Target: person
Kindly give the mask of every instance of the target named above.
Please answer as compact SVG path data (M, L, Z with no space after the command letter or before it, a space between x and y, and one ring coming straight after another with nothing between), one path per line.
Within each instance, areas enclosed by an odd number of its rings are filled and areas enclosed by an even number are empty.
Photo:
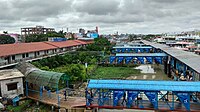
M88 93L90 97L88 99L90 105L92 105L93 97L93 95L91 89Z
M139 48L138 51L139 54L141 52Z
M124 105L124 102L128 102L126 100L126 92L124 92L123 97L122 103L120 104Z
M67 99L67 93L65 89L64 92L65 102Z
M185 79L184 75L182 71L180 75L180 80L182 81L186 81L186 77Z
M193 81L193 77L191 73L190 72L188 81Z
M175 74L174 75L174 79L175 81L179 81L179 77L178 70L174 69Z

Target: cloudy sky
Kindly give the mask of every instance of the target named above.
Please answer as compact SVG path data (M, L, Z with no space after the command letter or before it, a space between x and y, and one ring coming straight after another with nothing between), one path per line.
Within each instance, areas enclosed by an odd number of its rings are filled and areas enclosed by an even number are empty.
M78 32L77 28L93 29L98 26L101 34L105 34L117 32L122 33L160 33L169 32L184 31L188 31L196 29L200 29L200 0L0 0L0 34L3 31L16 32L20 33L20 27L26 27L40 25L47 27L54 27L57 31L63 29L69 28L69 31Z

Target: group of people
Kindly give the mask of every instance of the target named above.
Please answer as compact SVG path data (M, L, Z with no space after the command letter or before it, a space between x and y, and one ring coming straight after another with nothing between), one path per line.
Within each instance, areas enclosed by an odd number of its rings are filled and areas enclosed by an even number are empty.
M193 77L192 74L188 69L185 73L185 76L183 72L183 71L178 72L178 70L176 70L174 76L173 74L173 79L176 81L193 81Z

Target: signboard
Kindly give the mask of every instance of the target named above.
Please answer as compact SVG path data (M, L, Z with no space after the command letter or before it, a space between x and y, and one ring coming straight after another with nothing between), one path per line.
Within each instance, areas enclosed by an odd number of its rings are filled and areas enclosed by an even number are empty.
M162 64L162 57L155 57L156 64L157 63Z
M137 91L128 91L128 96L127 100L128 98L127 103L127 107L130 108L131 107L133 102L138 95L140 93Z
M123 60L125 58L121 57L118 57L118 59L117 63L120 64Z
M126 57L126 64L128 64L133 58L134 57Z
M137 57L137 59L142 63L140 64L144 64L144 57Z
M146 59L151 65L153 62L153 61L152 57L146 57Z
M149 101L153 104L155 109L158 109L158 92L152 91L148 91L144 92L147 97L148 97Z
M110 64L114 63L112 62L115 61L116 56L115 58L115 56L110 56Z
M115 90L117 91L113 91L113 106L117 106L119 100L123 97L124 93L124 91L122 90Z
M185 108L188 110L190 110L190 94L189 93L181 92L174 92L177 96L181 102L183 105L184 103Z

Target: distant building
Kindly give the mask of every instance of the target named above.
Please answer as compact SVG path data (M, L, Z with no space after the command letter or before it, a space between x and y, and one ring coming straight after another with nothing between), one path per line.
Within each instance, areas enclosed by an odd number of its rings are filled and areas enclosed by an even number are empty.
M46 34L46 33L55 31L55 29L53 28L44 28L44 26L37 26L35 27L31 27L21 28L21 35L25 35L26 37L26 35L35 34Z
M79 32L80 34L85 35L85 30L81 28L80 27Z
M86 36L90 38L98 38L99 36L98 32L98 28L97 26L95 30L88 30Z
M98 31L98 27L95 28L97 29L92 30L88 30L86 34L86 30L81 28L79 29L79 33L76 33L75 37L80 38L98 38L99 36Z
M73 38L73 33L69 32L67 33L66 33L65 37L66 39L70 39Z
M68 40L66 39L68 38L56 37L48 37L48 41L55 42L60 42Z
M15 39L15 43L17 43L21 42L21 36L18 34L7 34L9 35Z
M74 33L73 37L75 38L73 39L83 38L83 35L80 33Z
M25 37L31 34L47 34L49 32L53 32L56 30L53 28L46 28L43 26L37 26L35 27L31 27L21 28L21 34L23 38L22 37L22 41L25 41Z
M87 37L92 38L98 38L99 34L98 36L98 33L94 32L89 32L88 34L87 32Z

